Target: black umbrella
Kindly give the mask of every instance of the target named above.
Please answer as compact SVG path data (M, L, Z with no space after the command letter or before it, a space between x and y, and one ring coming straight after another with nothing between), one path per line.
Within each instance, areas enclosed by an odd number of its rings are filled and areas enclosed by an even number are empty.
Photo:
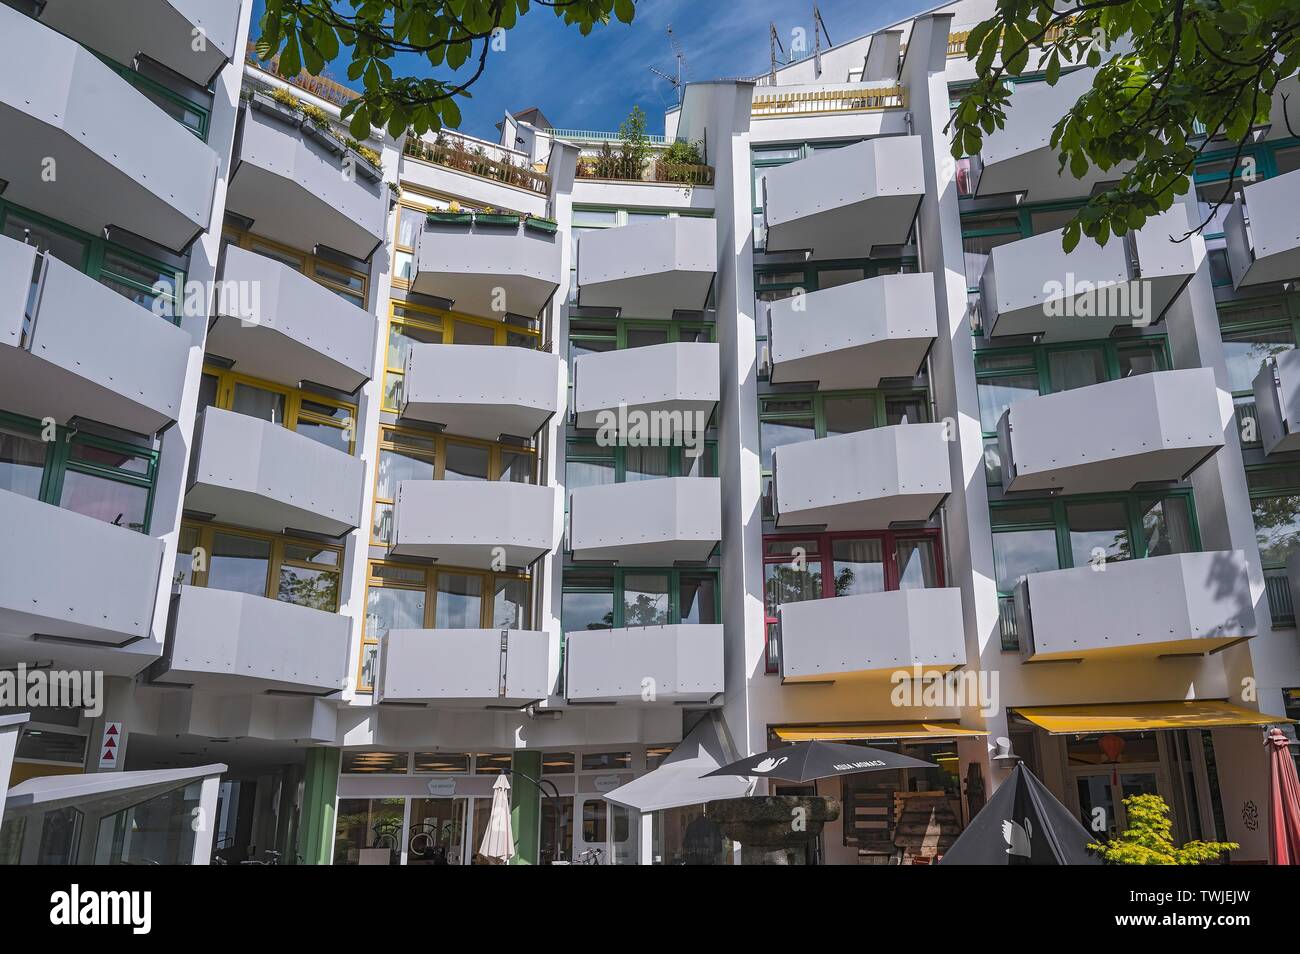
M940 864L967 865L1084 865L1101 864L1101 859L1085 847L1097 839L1088 832L1071 812L1022 764L1017 764L1009 778L997 790L940 860Z
M795 782L806 782L828 777L884 770L935 768L934 764L889 751L857 745L812 740L798 743L748 757L724 766L701 777L735 775Z

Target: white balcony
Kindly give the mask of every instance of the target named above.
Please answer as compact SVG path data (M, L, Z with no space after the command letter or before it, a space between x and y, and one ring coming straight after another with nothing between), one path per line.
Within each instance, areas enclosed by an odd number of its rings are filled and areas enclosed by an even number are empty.
M619 308L624 315L652 318L670 318L675 310L703 310L717 269L717 228L714 218L675 217L588 232L579 238L578 261L579 304L585 307Z
M1283 453L1300 450L1300 352L1293 349L1274 356L1264 362L1253 383L1259 436L1266 454Z
M646 705L706 704L714 701L724 688L723 627L717 624L683 624L571 632L566 634L566 696L570 703Z
M495 708L519 708L550 696L551 635L542 631L507 629L408 629L388 631L381 639L378 677L376 683L376 702Z
M720 365L718 344L709 342L678 342L581 355L574 360L574 400L577 428L596 429L607 423L620 433L624 430L620 405L638 416L626 418L630 429L644 413L647 425L657 421L661 434L699 433L704 430L720 397Z
M909 235L924 189L923 162L920 136L883 136L841 148L821 150L806 158L766 171L762 197L767 252L809 250L816 259L860 258L871 255L873 247L903 245Z
M877 388L882 378L911 378L918 372L938 331L934 279L930 273L879 276L773 302L769 306L770 383L815 382L820 389Z
M927 670L945 671L965 665L966 655L960 589L954 588L898 590L787 603L779 607L782 678L787 682L822 682L872 674L886 674L920 665Z
M1224 426L1213 371L1205 367L1143 374L1053 394L1030 397L1011 404L998 424L1004 489L1015 491L1050 491L1068 494L1126 490L1144 482L1181 480L1224 444Z
M270 422L211 406L201 414L195 436L197 451L189 473L189 488L185 498L185 509L211 515L218 522L275 532L294 530L339 537L360 525L363 472L363 461Z
M5 198L97 236L110 226L145 237L172 250L184 250L209 224L218 164L217 154L85 48L8 6L0 5L0 142L5 143L0 160L0 179L6 180ZM57 187L50 184L51 171L56 177Z
M231 245L226 248L222 277L224 284L214 303L214 317L206 342L206 352L234 361L234 371L296 387L303 382L313 382L346 393L353 393L372 376L377 324L374 316L297 271L271 258Z
M408 356L402 388L402 417L441 425L446 433L496 441L503 436L529 440L556 412L561 403L562 363L558 355L524 348L483 345L414 344Z
M569 544L574 560L617 561L631 565L670 565L676 562L701 562L707 560L721 537L721 486L718 477L669 477L632 482L575 488L570 494Z
M1017 587L1015 597L1016 623L1023 657L1029 661L1101 658L1141 658L1206 654L1257 634L1245 554L1239 550L1168 555L1104 564L1104 570L1090 566L1029 574Z
M411 291L447 300L459 311L483 317L505 318L508 313L534 319L543 310L561 283L561 258L564 236L523 226L489 224L476 220L473 224L427 223L417 235Z
M234 694L279 693L326 695L342 690L346 683L351 619L347 616L244 593L183 585L173 599L167 651L152 673L154 681Z
M153 434L178 418L192 339L172 323L50 255L36 253L36 248L0 235L0 406L9 411L64 422L78 415L141 434Z
M150 637L163 551L162 540L0 489L0 522L7 543L0 548L0 634L24 637L36 636L79 641L105 647L119 647Z
M484 569L496 566L526 567L558 546L556 488L505 481L405 480L399 482L394 512L394 529L390 552L394 555L432 559L444 564Z
M1234 288L1290 280L1300 276L1300 169L1279 176L1247 185L1228 212L1224 221L1224 235Z
M1118 326L1148 326L1159 321L1201 265L1201 247L1190 242L1174 243L1191 228L1185 207L1181 203L1150 219L1142 229L1121 237L1112 236L1104 247L1084 235L1072 253L1062 251L1062 230L1043 233L992 249L980 282L980 312L984 333L992 337L1033 334L1048 342L1105 338Z
M250 220L253 232L297 249L311 250L321 245L365 261L385 238L389 193L377 170L311 122L266 96L257 93L241 111L236 155L227 197L227 209Z
M1061 77L1054 87L1042 82L1019 83L1015 87L1007 110L1004 127L985 134L980 154L972 159L972 193L978 197L1026 192L1026 200L1035 202L1087 197L1098 183L1120 179L1130 164L1103 172L1092 165L1082 179L1074 177L1068 167L1061 169L1057 150L1051 147L1050 141L1054 126L1086 90L1090 88L1097 71L1084 68Z
M111 0L44 0L39 16L43 23L102 52L118 62L130 64L140 52L200 86L206 87L225 63L240 55L238 31L240 3L235 0Z
M883 529L893 524L926 521L950 492L949 446L944 423L894 425L777 447L774 452L774 470L776 521L779 527L824 526L828 531Z

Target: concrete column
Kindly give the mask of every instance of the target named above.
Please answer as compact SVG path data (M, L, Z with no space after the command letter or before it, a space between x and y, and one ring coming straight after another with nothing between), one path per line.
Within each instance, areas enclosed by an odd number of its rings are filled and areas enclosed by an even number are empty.
M10 773L19 733L23 725L29 718L28 712L15 715L0 716L0 823L3 823L4 807L6 795L9 785Z
M304 772L304 791L299 828L298 851L305 865L327 865L331 863L335 822L338 777L341 760L341 750L336 748L314 748L308 750Z

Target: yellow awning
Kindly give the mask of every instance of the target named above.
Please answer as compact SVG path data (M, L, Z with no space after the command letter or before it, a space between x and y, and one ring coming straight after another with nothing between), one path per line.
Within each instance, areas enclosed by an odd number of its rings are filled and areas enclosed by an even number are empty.
M1109 732L1191 729L1242 726L1256 726L1297 721L1285 717L1270 715L1222 701L1169 701L1163 702L1101 704L1016 708L1015 713L1053 734L1086 734Z
M916 722L904 723L876 722L872 723L785 726L774 727L773 732L780 740L789 742L812 741L843 741L928 738L939 739L966 736L984 736L987 732L960 727L956 722Z

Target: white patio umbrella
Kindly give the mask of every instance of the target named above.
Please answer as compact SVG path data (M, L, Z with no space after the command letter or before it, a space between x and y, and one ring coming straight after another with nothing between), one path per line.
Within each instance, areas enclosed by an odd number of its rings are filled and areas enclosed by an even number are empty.
M507 863L514 854L512 824L511 826L510 784L505 775L501 775L494 784L492 805L483 839L479 848L479 854L500 863Z

